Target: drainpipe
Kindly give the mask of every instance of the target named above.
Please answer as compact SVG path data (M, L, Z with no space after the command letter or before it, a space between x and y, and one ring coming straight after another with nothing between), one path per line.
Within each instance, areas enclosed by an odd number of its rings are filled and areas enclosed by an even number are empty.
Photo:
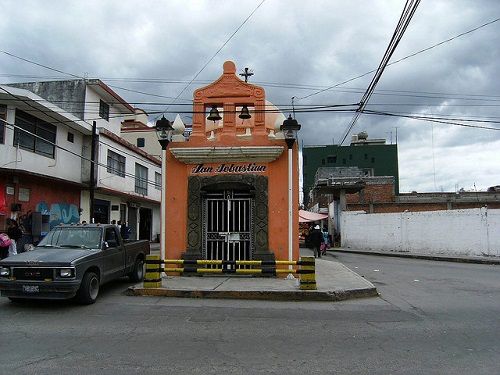
M96 121L93 121L92 129L91 146L91 154L90 177L90 187L89 191L90 195L89 203L90 205L89 209L90 217L90 223L94 223L94 203L95 181L95 164L96 142Z

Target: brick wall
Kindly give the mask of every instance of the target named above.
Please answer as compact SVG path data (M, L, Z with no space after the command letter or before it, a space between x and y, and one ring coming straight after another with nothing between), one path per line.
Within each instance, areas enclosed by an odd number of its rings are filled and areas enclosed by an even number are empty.
M363 190L359 192L354 194L350 194L346 195L347 204L371 203L376 202L393 202L395 197L394 192L394 184L371 184L366 186Z

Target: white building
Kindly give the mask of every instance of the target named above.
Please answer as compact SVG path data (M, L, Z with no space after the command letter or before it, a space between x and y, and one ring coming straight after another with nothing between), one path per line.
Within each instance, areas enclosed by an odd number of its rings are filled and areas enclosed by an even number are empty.
M132 231L131 238L155 239L159 231L159 219L161 172L161 161L120 137L121 124L127 116L133 115L137 111L100 80L81 80L20 83L1 86L0 94L0 120L3 110L6 123L0 141L0 153L2 157L0 186L5 194L0 196L0 211L6 217L23 217L32 213L44 214L51 227L61 222L90 221L90 169L92 134L92 126L95 122L96 132L94 218L95 222L127 221Z

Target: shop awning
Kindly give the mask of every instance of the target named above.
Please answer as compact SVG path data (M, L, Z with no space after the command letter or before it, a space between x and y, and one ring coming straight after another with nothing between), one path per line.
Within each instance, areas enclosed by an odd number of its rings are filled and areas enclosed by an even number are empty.
M303 210L299 210L299 223L308 222L314 222L329 218L327 214L322 214Z

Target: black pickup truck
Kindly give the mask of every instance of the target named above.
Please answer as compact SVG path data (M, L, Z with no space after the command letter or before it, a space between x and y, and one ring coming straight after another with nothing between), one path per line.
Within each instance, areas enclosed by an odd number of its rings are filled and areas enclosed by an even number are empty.
M148 240L133 241L123 240L116 225L86 224L76 225L60 225L51 230L33 250L9 257L0 261L0 287L1 295L8 297L13 301L18 301L26 299L67 299L75 297L81 304L91 304L96 301L101 285L112 280L128 275L131 280L137 282L142 281L144 274L144 264L145 256L150 253L150 245Z

